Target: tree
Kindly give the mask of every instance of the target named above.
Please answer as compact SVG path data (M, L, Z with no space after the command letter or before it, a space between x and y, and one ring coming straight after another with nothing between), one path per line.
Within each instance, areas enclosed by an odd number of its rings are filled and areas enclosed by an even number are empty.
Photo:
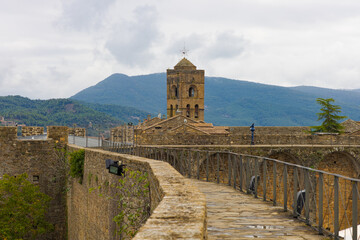
M27 180L27 174L25 173L17 176L10 176L5 174L0 181L0 239L5 239L9 240L16 239L37 239L42 234L52 230L53 226L45 220L45 215L51 198L47 195L39 191L39 187L33 184Z
M337 121L339 121L348 117L344 116L340 116L338 115L341 111L341 106L330 104L335 101L333 98L323 99L325 98L317 98L316 100L318 104L322 105L321 112L317 113L318 117L318 121L323 120L323 123L319 126L317 126L313 127L313 131L316 132L340 133L343 128L343 126Z

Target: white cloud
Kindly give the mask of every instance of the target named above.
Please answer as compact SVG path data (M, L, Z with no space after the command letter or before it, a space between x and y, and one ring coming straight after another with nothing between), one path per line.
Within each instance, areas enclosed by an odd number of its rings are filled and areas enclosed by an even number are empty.
M160 72L173 67L181 57L181 49L185 46L189 50L188 58L201 69L205 70L208 75L226 77L287 86L302 85L311 85L334 88L360 88L360 40L360 2L349 0L338 1L332 0L308 0L296 1L276 0L272 1L262 0L226 0L221 2L204 0L193 1L143 0L132 1L118 0L35 0L29 1L3 1L0 11L0 95L19 94L33 98L68 97L85 88L95 84L115 72L119 72L132 75Z
M105 46L115 57L120 63L131 66L146 66L152 60L154 55L151 50L151 48L154 42L159 39L159 32L157 26L157 12L155 7L144 5L146 6L137 7L134 11L134 20L129 21L125 20L120 21L113 29L110 33Z
M61 0L62 6L62 16L59 20L58 24L62 26L70 29L79 30L92 30L93 28L97 29L103 27L104 19L109 9L115 2L115 0L65 0Z
M237 36L230 32L224 32L217 35L215 41L209 46L205 49L206 51L205 55L208 59L213 60L220 58L226 59L230 59L238 56L242 54L245 49L245 45L247 44L246 40L241 36Z

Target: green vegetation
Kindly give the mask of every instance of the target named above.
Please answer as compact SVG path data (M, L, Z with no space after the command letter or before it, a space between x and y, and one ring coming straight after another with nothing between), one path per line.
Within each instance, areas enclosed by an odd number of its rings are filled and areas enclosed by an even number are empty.
M15 177L12 177L5 174L0 181L0 239L6 239L10 240L15 239L38 239L40 235L52 230L53 226L45 220L45 215L48 208L51 198L45 194L40 192L39 188L27 180L27 175L25 174L19 175Z
M111 104L100 104L83 102L79 102L79 103L96 111L101 112L120 120L126 123L132 122L133 124L137 124L138 120L142 119L141 120L146 118L148 114L151 114L148 112L142 111L132 107L127 107Z
M119 179L118 183L120 183L115 187L118 191L117 195L118 207L120 211L119 214L114 217L113 220L118 226L117 232L121 237L121 239L126 238L124 239L132 238L135 236L141 226L145 223L147 219L150 215L150 205L149 186L149 182L147 173L143 173L139 171L132 171L126 168L125 171L125 177Z
M314 126L313 129L314 132L319 132L336 133L340 133L343 128L343 127L339 122L339 121L348 117L344 116L340 116L338 115L341 111L341 107L337 105L332 104L335 100L331 98L326 99L322 98L317 98L316 102L322 106L321 111L320 113L317 113L318 117L318 121L323 120L323 123L319 126Z
M77 151L75 151L70 153L70 161L69 159L70 167L70 176L74 178L78 178L79 179L79 183L82 183L83 179L84 171L85 150L81 149Z
M360 92L309 87L282 87L216 77L205 77L205 121L213 123L216 125L233 126L249 126L253 122L258 126L309 126L316 125L317 121L312 117L318 112L318 108L313 103L317 97L328 98L335 96L339 104L341 104L343 113L353 119L360 119ZM128 76L121 74L114 74L97 84L78 93L70 98L92 103L111 104L134 107L157 115L159 112L166 113L166 73L158 73L140 76Z
M106 199L112 200L117 202L118 210L118 214L113 219L117 226L116 232L120 237L120 239L130 239L134 237L140 228L146 221L150 215L150 194L148 174L135 170L131 170L125 167L124 171L125 173L123 177L119 177L117 184L111 184L107 181L103 182L103 186L99 185L98 186L89 188L89 194L96 190L99 197L106 197ZM107 194L103 191L110 190ZM115 192L115 196L110 194ZM96 182L98 184L97 179Z
M123 121L94 110L75 101L67 99L34 100L32 100L19 96L9 96L5 97L0 97L0 116L3 116L7 119L13 120L21 124L25 124L29 126L50 126L52 125L71 126L75 123L80 127L87 127L90 121L94 125L100 125L105 128L113 127L122 124Z
M6 120L13 120L19 124L24 124L30 126L48 126L52 125L73 127L74 122L79 127L87 127L89 135L95 135L97 131L112 128L128 122L137 123L138 119L142 119L146 117L148 113L133 108L116 105L104 105L87 103L69 99L32 100L19 96L9 96L5 97L0 97L0 116L4 116Z

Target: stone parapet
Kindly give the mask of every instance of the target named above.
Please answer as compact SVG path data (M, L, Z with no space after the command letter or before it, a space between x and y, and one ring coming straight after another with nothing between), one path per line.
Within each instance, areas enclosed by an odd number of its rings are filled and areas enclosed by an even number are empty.
M24 137L28 136L43 135L44 133L44 127L24 126L22 127L21 128L21 135Z
M64 143L68 143L68 127L64 126L48 126L47 129L47 137L48 139L52 139L55 141L56 141Z
M69 133L70 135L74 135L75 132L75 136L84 137L86 137L86 129L84 128L68 128Z
M88 189L97 188L101 185L101 194L105 195L109 194L113 194L112 190L103 187L102 183L115 184L121 177L109 173L105 166L105 159L110 159L124 163L128 169L143 172L147 172L150 185L151 216L141 228L134 239L207 239L206 224L206 201L204 195L187 179L182 176L167 163L134 156L121 154L95 149L85 149L85 158L83 183L81 184L75 180L70 183L71 187L67 197L68 215L68 238L73 240L82 239L118 239L119 237L115 235L116 225L112 220L118 211L116 201L102 197L95 193L90 193ZM73 145L69 145L69 151L81 149Z
M250 145L251 141L251 134L220 134L205 135L189 133L175 134L164 134L143 133L136 135L136 143L140 145ZM290 145L353 145L360 144L360 135L334 135L288 134L262 134L255 133L254 140L255 145L277 145L281 144Z
M50 207L46 215L49 222L54 225L54 231L38 237L39 240L48 239L61 240L66 239L66 232L65 227L66 219L65 208L66 210L64 193L65 189L65 180L66 172L64 159L61 151L55 149L54 141L50 140L17 140L17 127L0 127L0 178L5 174L12 176L21 175L19 174L27 173L29 181L39 186L41 192L45 193L51 197Z
M13 141L17 139L17 127L2 127L1 125L0 130L0 143L2 142L7 143L11 141Z

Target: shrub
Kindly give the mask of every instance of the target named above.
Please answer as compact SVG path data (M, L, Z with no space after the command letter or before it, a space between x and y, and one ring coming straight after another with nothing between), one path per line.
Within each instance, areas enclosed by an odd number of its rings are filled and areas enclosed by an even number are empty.
M70 154L70 176L74 178L79 178L79 183L82 183L84 171L84 164L85 154L85 150L81 149L82 150L75 151L71 153Z

